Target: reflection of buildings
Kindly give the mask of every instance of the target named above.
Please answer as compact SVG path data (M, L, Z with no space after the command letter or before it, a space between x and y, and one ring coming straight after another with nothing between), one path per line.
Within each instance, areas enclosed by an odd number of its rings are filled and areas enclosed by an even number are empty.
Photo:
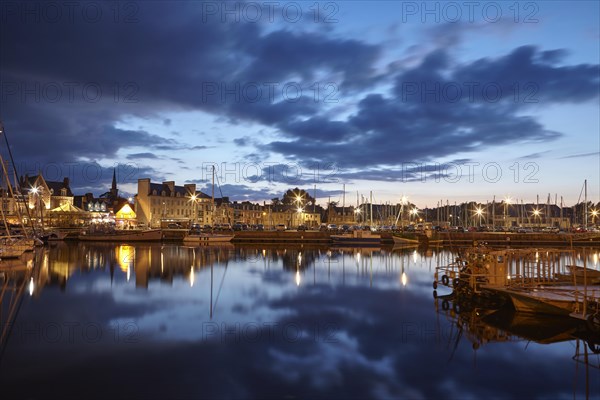
M134 271L136 287L147 288L150 280L157 280L172 283L174 278L178 276L188 278L191 270L198 270L217 263L227 262L232 256L233 245L229 244L225 246L208 246L195 248L180 246L164 246L160 244L142 244L134 246L118 246L116 250L119 266L129 277L132 267Z

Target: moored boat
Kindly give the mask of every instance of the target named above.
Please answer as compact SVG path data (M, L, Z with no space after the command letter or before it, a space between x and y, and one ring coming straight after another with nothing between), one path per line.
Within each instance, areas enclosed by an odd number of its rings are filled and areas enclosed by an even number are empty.
M335 235L330 236L334 243L340 245L381 245L381 235L368 231L356 230L351 233L347 234Z
M224 243L229 242L233 239L234 235L227 234L207 233L195 233L193 234L188 234L184 237L183 242L186 245L201 245L215 243Z
M117 241L121 242L142 241L161 241L163 236L161 229L151 229L149 230L123 230L121 231L117 230L110 232L84 232L78 236L78 239L84 241Z
M593 310L597 310L598 306L597 302L591 299L596 299L600 297L600 290L597 286L585 287L581 285L560 285L562 286L527 288L523 288L519 287L515 288L502 288L494 287L488 289L509 297L515 309L520 312L545 314L554 315L569 315L580 310L584 309L584 302L587 297L587 306Z

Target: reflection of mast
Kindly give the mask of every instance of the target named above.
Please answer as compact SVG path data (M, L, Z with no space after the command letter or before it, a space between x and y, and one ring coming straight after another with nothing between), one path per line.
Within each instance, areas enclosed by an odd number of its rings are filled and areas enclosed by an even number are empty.
M213 262L211 262L210 271L210 310L209 314L211 320L212 319L213 313Z
M19 265L11 268L11 270L4 272L3 283L0 292L0 310L4 312L5 306L5 300L9 301L6 308L8 309L7 314L1 313L2 318L0 322L2 329L0 333L0 363L1 361L9 338L21 306L25 290L29 288L29 294L32 295L34 291L33 270L32 261L18 260ZM12 263L13 259L8 261Z

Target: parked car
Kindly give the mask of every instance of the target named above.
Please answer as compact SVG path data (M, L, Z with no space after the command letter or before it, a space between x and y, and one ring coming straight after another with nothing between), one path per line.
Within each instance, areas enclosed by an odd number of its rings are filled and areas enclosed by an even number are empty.
M306 231L307 229L306 225L300 225L297 227L297 231Z
M180 229L183 227L178 223L169 223L168 226L169 229Z
M279 224L277 225L276 226L276 230L279 231L285 231L287 228L285 224Z
M559 228L550 226L548 227L544 227L542 231L548 233L559 233Z

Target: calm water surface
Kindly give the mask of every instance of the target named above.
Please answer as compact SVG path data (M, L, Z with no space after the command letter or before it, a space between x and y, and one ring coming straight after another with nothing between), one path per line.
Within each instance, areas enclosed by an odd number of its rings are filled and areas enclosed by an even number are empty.
M455 257L447 250L321 248L317 247L234 246L193 248L174 245L61 243L42 250L29 262L32 269L22 268L23 262L2 265L2 345L0 356L0 384L4 398L252 398L486 398L567 399L600 397L599 355L590 352L586 342L571 335L576 330L570 322L545 320L536 322L529 317L505 311L494 313L484 310L445 310L433 296L432 281L435 267ZM588 266L598 262L597 253L588 253Z

